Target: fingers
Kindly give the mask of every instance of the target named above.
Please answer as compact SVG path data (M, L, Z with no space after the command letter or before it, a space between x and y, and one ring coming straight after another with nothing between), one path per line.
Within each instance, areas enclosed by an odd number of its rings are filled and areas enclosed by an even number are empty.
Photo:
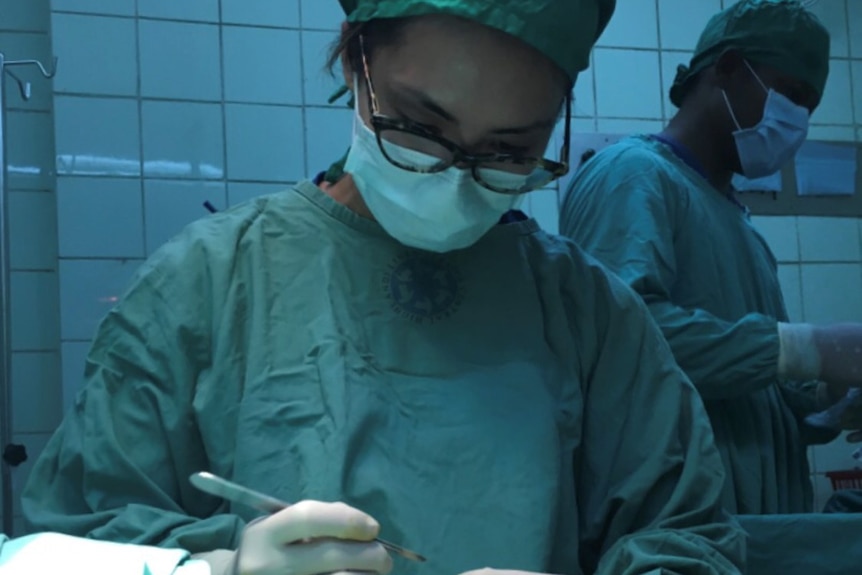
M343 503L325 503L313 501L305 501L291 506L265 519L261 524L266 524L265 530L260 530L266 534L272 544L283 545L311 539L322 539L329 538L358 541L372 541L379 533L379 524L370 516Z
M284 549L285 567L285 572L297 575L318 575L322 573L349 572L358 572L375 573L383 575L389 573L392 568L392 558L379 543L359 543L330 540L319 540L312 542L288 546Z

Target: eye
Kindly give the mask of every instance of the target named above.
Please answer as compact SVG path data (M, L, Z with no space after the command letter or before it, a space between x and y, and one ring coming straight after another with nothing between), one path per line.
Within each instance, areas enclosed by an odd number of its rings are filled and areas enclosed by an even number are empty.
M504 142L496 142L493 147L497 152L515 156L522 156L527 155L530 151L530 147L516 145Z

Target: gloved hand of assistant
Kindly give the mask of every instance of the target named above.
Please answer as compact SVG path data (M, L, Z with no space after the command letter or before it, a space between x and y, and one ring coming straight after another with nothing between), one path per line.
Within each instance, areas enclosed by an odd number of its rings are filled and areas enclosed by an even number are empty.
M844 397L850 388L862 386L862 324L853 324L849 323L822 327L815 327L813 331L813 340L819 356L820 372L818 379L825 382L829 385L830 395L834 398Z
M379 530L379 524L371 517L342 503L328 503L306 501L291 506L277 513L248 525L243 533L236 557L234 575L317 575L337 573L375 573L384 575L392 569L392 560L385 548L374 540Z

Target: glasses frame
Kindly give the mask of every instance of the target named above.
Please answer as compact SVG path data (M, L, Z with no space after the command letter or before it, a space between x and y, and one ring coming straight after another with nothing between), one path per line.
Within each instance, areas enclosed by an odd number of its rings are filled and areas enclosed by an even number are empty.
M403 170L415 173L431 174L442 172L454 165L460 165L469 168L475 181L489 190L506 195L518 195L541 189L542 185L527 191L516 191L497 188L483 181L479 173L480 164L489 163L508 163L518 165L532 165L549 173L551 178L544 186L566 175L570 169L569 161L572 93L567 93L565 100L564 140L560 153L561 161L499 153L476 155L468 153L455 143L434 133L413 121L392 118L381 113L379 103L374 89L366 56L364 38L360 35L359 39L364 78L366 83L368 104L371 114L371 123L380 151L390 163ZM453 158L450 162L441 162L437 165L424 169L402 164L391 157L387 152L381 134L388 130L401 132L425 138L452 152Z

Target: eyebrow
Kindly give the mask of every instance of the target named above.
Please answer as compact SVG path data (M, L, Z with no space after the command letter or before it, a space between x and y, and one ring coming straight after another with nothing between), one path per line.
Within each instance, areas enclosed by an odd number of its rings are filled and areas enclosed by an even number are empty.
M429 111L449 122L455 123L459 122L456 117L446 110L429 96L423 92L407 85L397 83L393 85L396 92L403 93L412 98ZM556 125L556 115L553 119L536 121L536 122L523 126L503 128L492 130L492 133L502 135L517 135L527 133L541 129L547 129Z

